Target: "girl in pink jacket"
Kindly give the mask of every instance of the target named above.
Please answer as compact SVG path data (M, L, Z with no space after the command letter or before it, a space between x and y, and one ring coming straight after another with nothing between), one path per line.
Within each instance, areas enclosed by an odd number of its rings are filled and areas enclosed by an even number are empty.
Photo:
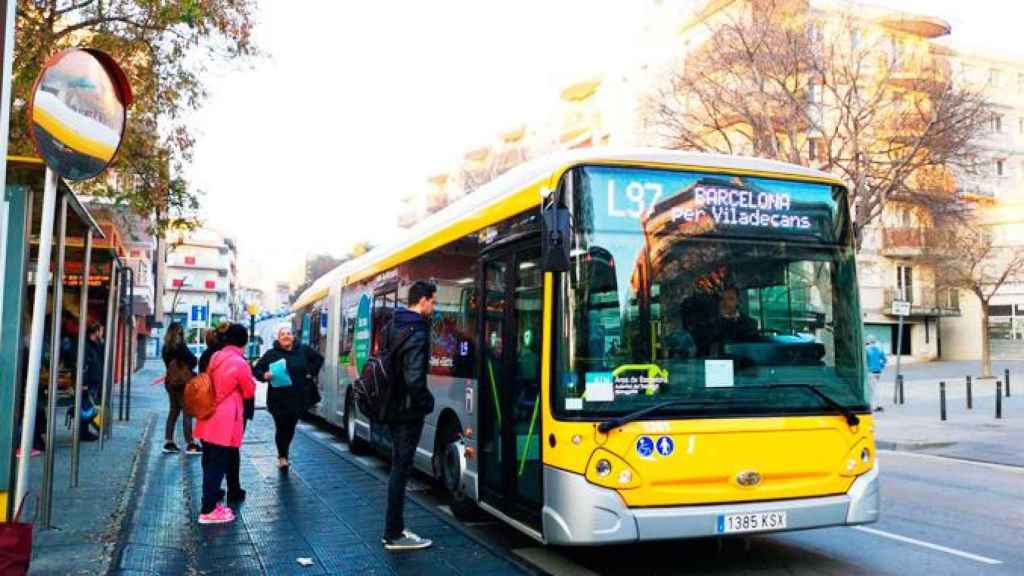
M232 324L224 335L225 347L212 357L208 370L216 392L216 408L214 414L207 419L198 421L193 435L203 442L202 466L203 470L203 495L199 524L212 524L234 521L234 513L220 502L222 492L220 488L228 469L233 452L241 446L244 430L243 424L244 414L243 399L254 397L255 387L250 368L244 357L243 350L248 341L248 331L240 324Z

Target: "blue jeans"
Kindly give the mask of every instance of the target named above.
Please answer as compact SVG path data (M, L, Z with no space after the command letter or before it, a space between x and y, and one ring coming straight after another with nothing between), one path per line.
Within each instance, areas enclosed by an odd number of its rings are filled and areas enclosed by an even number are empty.
M414 421L393 423L389 425L392 447L391 467L387 492L387 506L384 535L385 539L392 540L400 538L405 529L404 520L404 513L405 493L408 477L413 465L413 458L420 439L424 424L424 419Z

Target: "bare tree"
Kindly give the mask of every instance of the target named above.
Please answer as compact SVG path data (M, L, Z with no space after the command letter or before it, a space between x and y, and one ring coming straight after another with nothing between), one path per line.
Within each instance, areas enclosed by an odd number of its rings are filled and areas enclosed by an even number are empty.
M949 57L932 45L905 45L896 37L881 33L859 14L838 12L823 18L784 0L747 0L707 21L707 40L693 49L672 73L668 82L648 99L646 109L655 140L668 147L729 154L747 154L818 168L840 175L850 186L850 199L858 231L879 217L887 201L894 198L912 200L940 195L950 198L957 177L976 173L979 166L978 140L991 116L983 94L954 82Z
M989 331L990 302L995 294L1005 285L1024 281L1024 249L1018 246L1000 242L992 225L988 224L975 206L966 204L947 204L943 206L932 206L932 223L922 244L924 261L930 263L935 271L937 286L955 288L972 293L979 301L981 308L980 323L982 343L982 377L991 377L991 351Z

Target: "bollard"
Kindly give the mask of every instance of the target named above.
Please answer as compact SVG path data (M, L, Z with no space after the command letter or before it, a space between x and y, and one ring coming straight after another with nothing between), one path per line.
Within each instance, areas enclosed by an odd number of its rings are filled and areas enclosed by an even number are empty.
M1001 419L1002 415L1002 383L997 380L996 385L996 396L995 419Z
M970 410L972 409L972 378L968 375L966 378L966 401L967 409Z
M1005 377L1005 397L1011 397L1010 384L1010 373L1009 369L1005 369L1004 373Z
M904 392L904 379L902 375L898 376L898 384L899 404L902 405L905 403Z
M940 384L940 415L941 421L945 421L947 419L946 404L946 396L945 383L943 380Z

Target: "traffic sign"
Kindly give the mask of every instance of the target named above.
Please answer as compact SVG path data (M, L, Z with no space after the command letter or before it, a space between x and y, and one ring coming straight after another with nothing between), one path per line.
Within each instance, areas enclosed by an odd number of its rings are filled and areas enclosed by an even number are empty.
M892 302L891 313L896 316L910 316L911 303L906 301L897 301L895 300Z

